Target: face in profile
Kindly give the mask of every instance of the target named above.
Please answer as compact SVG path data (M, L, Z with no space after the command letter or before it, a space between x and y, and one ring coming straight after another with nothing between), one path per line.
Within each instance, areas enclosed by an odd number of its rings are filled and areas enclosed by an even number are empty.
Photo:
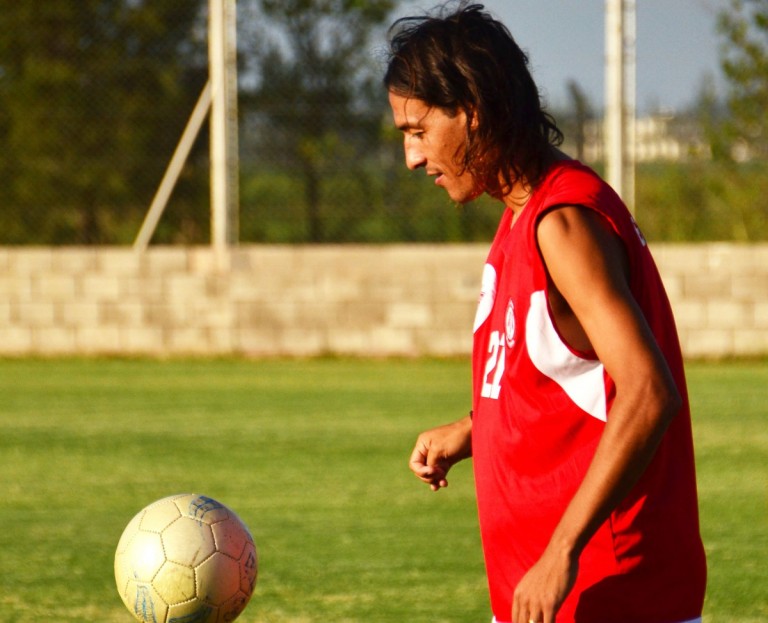
M452 115L440 108L430 106L422 100L398 94L390 90L389 99L393 114L395 126L403 132L406 167L413 170L423 167L428 175L435 177L435 184L444 188L453 202L465 203L477 197L482 191L471 173L465 170L462 165L467 137L467 115L461 110Z

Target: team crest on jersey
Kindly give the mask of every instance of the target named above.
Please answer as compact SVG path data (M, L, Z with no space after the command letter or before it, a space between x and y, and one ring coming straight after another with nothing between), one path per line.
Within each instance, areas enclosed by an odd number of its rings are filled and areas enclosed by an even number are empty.
M505 316L505 330L507 346L511 348L514 344L515 340L515 327L514 302L510 297Z

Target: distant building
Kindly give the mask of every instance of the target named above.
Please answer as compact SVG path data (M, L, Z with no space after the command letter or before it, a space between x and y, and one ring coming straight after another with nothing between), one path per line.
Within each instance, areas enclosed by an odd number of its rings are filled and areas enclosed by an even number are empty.
M690 116L661 112L651 115L637 118L635 122L635 159L636 163L661 162L678 162L696 159L711 159L711 150L700 124L696 119ZM583 131L583 155L586 162L598 162L604 160L603 128L603 119L593 119L586 121ZM566 138L564 149L569 153L576 153L574 144Z

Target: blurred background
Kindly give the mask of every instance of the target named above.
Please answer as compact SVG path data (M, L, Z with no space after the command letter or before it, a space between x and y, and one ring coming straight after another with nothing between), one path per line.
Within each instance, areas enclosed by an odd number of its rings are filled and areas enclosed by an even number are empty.
M14 2L0 1L0 245L132 245L208 76L207 0L75 0ZM462 209L454 206L419 175L403 167L401 141L391 122L381 79L386 29L394 18L432 7L412 1L240 0L237 4L237 74L239 241L243 243L305 243L482 241L493 236L499 209L482 199ZM768 0L686 0L671 7L655 0L637 7L636 219L652 241L763 241L768 239ZM603 172L603 2L575 3L562 0L504 2L497 0L486 7L501 17L531 56L532 67L549 107L566 134L566 150ZM204 123L152 238L152 244L205 244L210 240L209 131Z

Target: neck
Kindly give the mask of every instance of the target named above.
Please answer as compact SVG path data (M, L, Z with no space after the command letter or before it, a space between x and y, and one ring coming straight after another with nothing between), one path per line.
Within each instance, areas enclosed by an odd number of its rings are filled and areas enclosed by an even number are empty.
M529 199L533 190L527 183L519 182L512 187L510 191L504 194L501 198L506 207L512 210L517 215L523 210Z
M514 211L516 218L525 207L533 192L533 187L527 180L523 179L517 181L509 190L505 192L498 198L509 208ZM555 147L551 147L546 164L547 169L556 162L570 159L567 155Z

